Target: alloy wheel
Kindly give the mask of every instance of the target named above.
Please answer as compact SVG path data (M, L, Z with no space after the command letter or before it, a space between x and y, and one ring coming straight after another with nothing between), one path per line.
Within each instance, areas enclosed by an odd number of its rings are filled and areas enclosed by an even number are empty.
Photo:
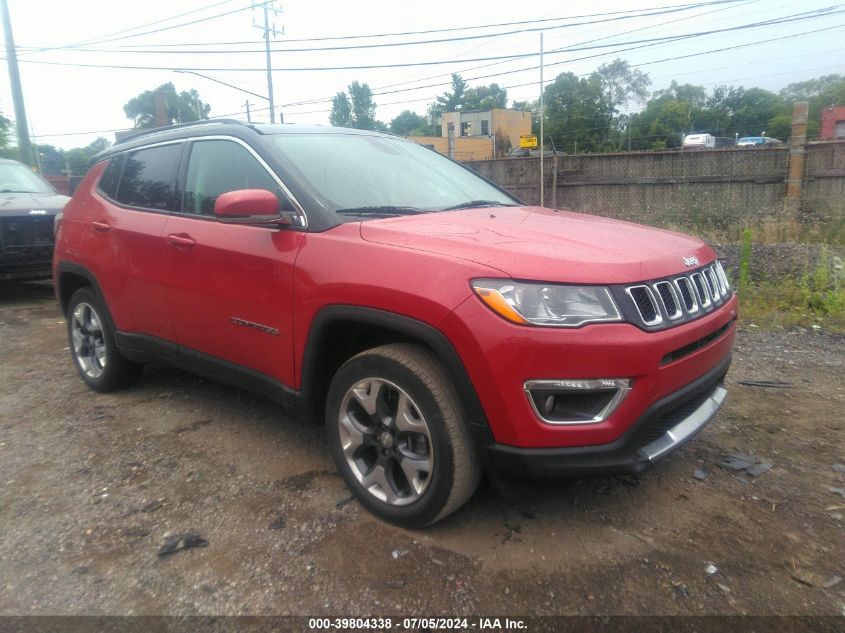
M405 506L420 499L430 484L433 472L434 458L429 428L417 404L404 390L395 384L381 378L368 378L358 382L348 389L342 401L339 414L340 443L345 459L358 482L374 497L392 506Z
M75 308L72 315L70 328L73 350L77 363L85 374L92 379L97 379L105 372L106 362L106 348L105 337L100 317L90 304L81 301Z

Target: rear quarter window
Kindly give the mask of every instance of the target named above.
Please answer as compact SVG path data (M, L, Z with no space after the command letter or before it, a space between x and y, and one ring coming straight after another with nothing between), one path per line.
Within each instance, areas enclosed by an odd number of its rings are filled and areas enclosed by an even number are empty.
M177 211L177 183L182 144L177 143L138 150L127 154L117 189L116 201L127 206L166 211Z
M111 198L115 197L117 185L120 177L124 156L122 153L109 159L108 164L101 177L97 187L98 191L107 197Z

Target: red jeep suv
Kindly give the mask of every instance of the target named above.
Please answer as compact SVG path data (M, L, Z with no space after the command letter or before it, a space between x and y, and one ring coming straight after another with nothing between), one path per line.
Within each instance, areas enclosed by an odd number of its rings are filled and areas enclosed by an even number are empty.
M72 358L83 380L96 391L110 391L126 385L144 363L166 363L259 392L325 420L331 450L340 474L363 505L381 518L405 526L424 526L456 510L472 495L485 467L541 476L637 472L676 449L710 421L723 403L738 303L712 250L696 238L604 218L529 206L455 162L413 142L381 133L338 128L248 124L220 119L141 133L102 152L67 206L58 227L53 269L57 295L67 319Z

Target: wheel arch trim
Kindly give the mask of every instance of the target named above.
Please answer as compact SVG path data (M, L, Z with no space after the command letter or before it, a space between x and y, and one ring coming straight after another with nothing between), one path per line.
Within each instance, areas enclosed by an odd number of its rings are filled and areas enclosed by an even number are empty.
M487 419L478 396L459 354L447 337L437 328L411 317L378 309L351 305L329 305L322 308L315 314L308 332L301 365L301 394L305 402L313 402L316 395L320 365L321 349L330 326L338 322L350 322L385 329L419 341L431 349L442 364L448 377L456 388L470 425L489 428Z
M63 313L65 313L71 297L62 286L62 276L66 273L72 274L86 279L105 307L110 324L114 331L114 324L111 320L111 317L105 297L95 276L90 270L78 264L72 262L62 261L57 264L55 283L57 299L58 299Z

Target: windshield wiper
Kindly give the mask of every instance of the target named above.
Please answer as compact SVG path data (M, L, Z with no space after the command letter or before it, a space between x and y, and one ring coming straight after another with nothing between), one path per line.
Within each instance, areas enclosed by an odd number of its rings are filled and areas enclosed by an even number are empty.
M4 190L0 190L0 193L38 193L40 192L34 191L18 190L6 189L2 189Z
M389 217L421 214L426 212L418 207L386 205L379 206L369 206L353 208L338 209L335 212L342 215L348 215L366 217Z
M510 203L505 203L500 201L488 200L473 200L445 208L444 211L453 210L474 208L500 206L506 207L509 206L517 206L516 204Z

